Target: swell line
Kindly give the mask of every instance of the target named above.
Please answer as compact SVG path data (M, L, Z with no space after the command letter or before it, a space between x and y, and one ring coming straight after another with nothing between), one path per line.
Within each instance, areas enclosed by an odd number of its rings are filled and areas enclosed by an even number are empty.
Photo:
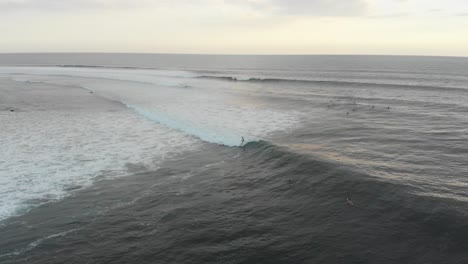
M184 84L174 85L165 84L161 83L145 81L141 81L126 79L113 78L97 76L84 76L65 74L49 74L46 76L57 77L64 77L78 79L89 79L102 80L115 81L133 83L149 85L153 85L170 88L193 88L192 86ZM17 80L19 79L9 78L12 80L18 82L40 83L49 84L55 84L50 82L45 81ZM14 73L14 75L18 75L24 78L30 75L37 76L45 76L41 74L30 73L26 74L22 73ZM153 75L159 77L166 77L164 76ZM85 88L89 91L90 89Z
M195 78L206 79L221 80L225 81L255 83L305 83L318 84L343 85L364 87L372 87L379 86L388 88L407 89L437 90L468 91L468 89L459 87L442 86L420 85L414 85L392 84L387 83L365 82L342 81L320 80L291 79L285 78L242 78L231 76L220 76L203 75Z

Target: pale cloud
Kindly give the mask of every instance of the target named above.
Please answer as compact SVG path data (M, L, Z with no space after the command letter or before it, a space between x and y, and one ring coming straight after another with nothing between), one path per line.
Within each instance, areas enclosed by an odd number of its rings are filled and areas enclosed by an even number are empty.
M6 12L29 11L52 12L58 11L75 12L85 10L121 9L130 9L140 7L145 7L153 5L154 1L148 0L140 0L136 1L128 0L0 0L0 11ZM170 1L160 0L159 4L166 4Z
M339 0L272 0L272 3L278 7L281 11L286 13L293 14L321 16L348 16L361 15L366 13L367 9L367 3L362 0L349 0L345 1Z
M211 9L222 6L235 6L265 14L288 15L315 16L352 16L365 14L367 6L367 0L261 0L169 0L160 0L156 1L146 0L45 0L0 0L0 12L27 11L32 11L49 12L60 11L75 12L84 10L125 9L155 7L162 7L173 6L177 7L198 5Z
M245 5L259 11L273 13L278 15L307 16L353 16L365 14L367 10L368 3L364 0L345 0L347 1L339 0L235 0L230 2L240 5Z
M286 54L305 53L399 54L468 55L468 36L465 31L468 26L468 1L454 0L247 0L0 0L0 30L2 38L0 42L0 52L139 52L204 53L278 53Z
M220 9L233 8L244 12L261 16L284 16L339 17L367 16L372 17L390 17L407 15L428 14L435 14L444 11L455 14L460 13L460 8L468 8L468 1L452 0L437 1L423 0L0 0L0 13L32 12L39 13L48 13L59 12L76 13L86 11L118 10L124 12L132 12L136 9L146 8L159 9L170 9L174 12L190 13L192 8L203 8L209 11L215 12Z

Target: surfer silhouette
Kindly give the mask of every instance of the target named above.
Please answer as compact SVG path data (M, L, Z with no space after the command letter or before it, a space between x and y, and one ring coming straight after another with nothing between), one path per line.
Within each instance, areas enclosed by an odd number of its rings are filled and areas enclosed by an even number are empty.
M243 146L245 140L243 136L241 138L241 142L240 146Z
M354 204L352 200L348 197L345 199L347 200L347 204L351 206L354 206Z

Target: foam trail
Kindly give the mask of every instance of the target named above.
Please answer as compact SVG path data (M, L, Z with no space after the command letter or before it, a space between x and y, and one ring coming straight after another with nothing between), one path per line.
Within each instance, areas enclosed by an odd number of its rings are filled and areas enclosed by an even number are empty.
M64 237L69 234L80 230L84 228L76 228L78 229L74 229L54 234L44 237L34 241L29 244L24 248L8 253L7 253L0 255L0 258L20 255L29 251L33 249L47 240L59 237Z

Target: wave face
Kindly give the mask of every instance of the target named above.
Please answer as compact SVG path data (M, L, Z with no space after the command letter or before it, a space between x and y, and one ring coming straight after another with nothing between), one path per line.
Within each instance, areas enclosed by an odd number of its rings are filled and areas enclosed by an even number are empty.
M155 168L160 161L177 153L194 149L198 140L232 147L240 145L242 136L247 142L266 138L272 133L291 129L298 124L300 114L295 111L281 111L265 106L244 96L238 95L210 86L187 82L187 78L194 75L189 72L180 71L86 68L55 68L42 67L38 68L2 68L0 74L11 79L5 86L13 85L18 88L9 90L18 94L4 103L6 108L16 108L17 112L5 112L1 117L3 127L0 140L4 149L0 158L6 161L2 175L2 201L0 205L0 219L22 212L32 205L60 199L72 190L90 185L103 170L107 176L127 175L127 164L137 164L149 168ZM150 154L152 150L157 150L155 154ZM33 130L38 132L32 137ZM39 99L30 98L36 95Z

